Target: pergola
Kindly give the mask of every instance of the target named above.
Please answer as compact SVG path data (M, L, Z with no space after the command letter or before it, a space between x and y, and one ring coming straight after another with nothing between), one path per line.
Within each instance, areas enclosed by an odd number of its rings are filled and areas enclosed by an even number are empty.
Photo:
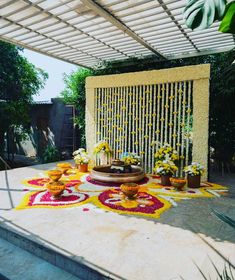
M235 45L234 35L217 32L219 23L214 23L211 28L199 31L193 31L184 26L183 11L186 4L186 0L99 0L95 1L89 0L0 0L0 38L4 40L64 61L90 68L104 61L124 60L133 57L146 57L154 55L160 60L188 57L231 50Z

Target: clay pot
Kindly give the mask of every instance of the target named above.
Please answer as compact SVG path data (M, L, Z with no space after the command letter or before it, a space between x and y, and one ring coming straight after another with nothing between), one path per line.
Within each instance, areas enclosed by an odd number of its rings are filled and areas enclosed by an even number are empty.
M125 195L130 199L133 199L136 194L137 194L139 189L139 185L134 183L124 183L126 184L122 184L120 187L122 191L124 194Z
M77 164L77 167L79 172L84 172L82 173L88 172L88 164Z
M168 174L170 175L161 175L161 184L164 186L171 186L170 177L172 177L172 175Z
M201 181L201 177L200 175L196 175L194 176L188 175L187 178L187 184L188 188L199 188L200 186Z

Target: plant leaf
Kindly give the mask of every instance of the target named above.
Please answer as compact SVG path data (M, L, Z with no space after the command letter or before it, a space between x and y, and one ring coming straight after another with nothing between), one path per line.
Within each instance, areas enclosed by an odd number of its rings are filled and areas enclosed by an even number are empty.
M220 219L231 226L231 227L235 228L235 220L234 220L223 214L218 212L219 211L217 211L213 209L212 208L212 212Z
M229 3L226 7L225 13L222 21L219 27L219 31L223 32L224 33L230 33L235 34L235 1Z
M186 26L192 29L201 30L201 29L205 29L212 25L213 22L221 19L224 13L226 5L226 0L188 0L188 3L184 11L184 17Z

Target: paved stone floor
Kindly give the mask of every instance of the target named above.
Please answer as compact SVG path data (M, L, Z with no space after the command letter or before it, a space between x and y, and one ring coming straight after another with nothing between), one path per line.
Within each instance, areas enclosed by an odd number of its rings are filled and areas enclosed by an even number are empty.
M182 279L197 280L202 278L195 264L197 264L206 275L215 280L215 271L210 260L211 258L221 272L227 259L235 267L235 230L215 217L211 212L211 208L215 209L228 215L233 219L235 216L235 176L222 177L213 175L211 181L230 186L230 190L227 196L212 198L202 198L186 200L162 214L160 219L149 219L120 215L94 208L88 212L83 212L80 207L61 209L30 209L18 211L11 209L18 204L22 197L22 185L20 181L25 178L34 176L45 170L55 166L55 164L48 164L10 170L6 176L4 171L0 172L0 226L9 228L37 242L55 250L104 274L109 276L113 279L141 280L148 279Z

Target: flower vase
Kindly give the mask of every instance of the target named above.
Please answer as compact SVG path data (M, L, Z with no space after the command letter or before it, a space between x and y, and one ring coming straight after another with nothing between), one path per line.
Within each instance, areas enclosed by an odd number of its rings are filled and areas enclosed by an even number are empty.
M170 179L170 178L173 176L168 174L166 175L161 175L161 184L164 186L171 186Z
M82 173L88 172L88 164L77 164L77 167L79 172L84 172Z
M107 165L108 163L108 154L104 152L100 152L99 156L100 164L101 165Z
M187 177L187 184L188 188L198 188L200 187L201 179L201 175L197 175L193 176L189 175Z

